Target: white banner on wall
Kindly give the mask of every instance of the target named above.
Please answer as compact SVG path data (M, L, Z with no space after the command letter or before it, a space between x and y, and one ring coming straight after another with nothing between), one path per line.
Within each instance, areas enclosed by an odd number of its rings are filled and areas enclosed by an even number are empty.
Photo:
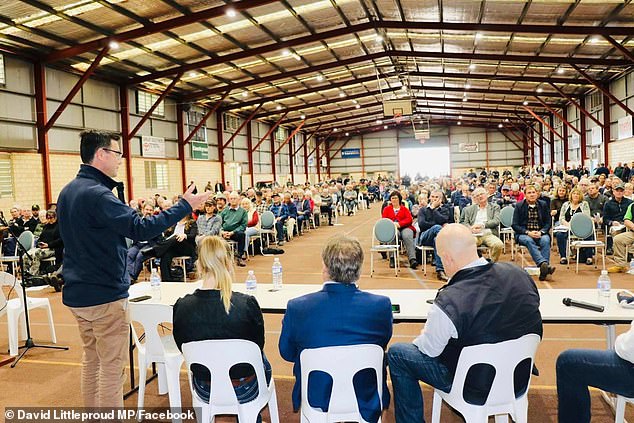
M479 146L477 142L475 143L459 143L459 152L462 153L471 153L478 152L479 150Z
M593 146L597 146L602 144L602 128L599 126L597 126L592 128L591 137L591 141L590 145Z
M629 138L633 136L632 121L632 115L628 115L623 117L618 120L618 140Z
M161 158L166 158L165 147L165 142L164 138L160 137L148 136L141 136L142 150L142 157Z

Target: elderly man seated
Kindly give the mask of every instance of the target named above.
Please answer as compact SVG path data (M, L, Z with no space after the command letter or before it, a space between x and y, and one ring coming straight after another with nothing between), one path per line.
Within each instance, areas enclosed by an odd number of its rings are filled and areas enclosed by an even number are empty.
M437 278L441 280L449 280L444 270L443 264L437 253L436 244L436 238L442 227L451 221L451 216L453 213L452 207L443 205L443 193L439 190L433 190L430 195L429 203L424 199L419 210L417 219L420 232L418 239L418 245L434 247L434 264L436 268Z
M487 247L491 250L491 260L497 262L503 249L503 244L499 237L500 213L500 209L498 205L488 201L487 193L484 188L479 187L474 190L472 196L474 203L464 208L461 214L460 223L468 227L476 238L477 246L483 245Z
M246 237L245 232L248 221L248 212L239 206L240 196L236 191L230 193L229 198L229 206L225 207L220 214L222 221L222 229L220 235L225 239L235 241L237 244L237 265L241 267L247 266L244 260Z
M459 224L448 224L440 231L436 240L436 249L451 280L438 293L428 313L427 321L421 334L411 343L397 343L392 345L387 354L394 395L396 423L424 422L423 409L423 398L419 380L447 393L451 390L457 363L463 348L484 343L495 343L518 338L531 333L542 335L542 323L539 307L540 300L536 285L526 272L511 263L490 263L478 257L475 240L468 228ZM465 389L466 401L482 404L488 395L493 377L491 367L475 366L466 378ZM517 391L523 387L518 382Z
M614 237L614 257L615 265L607 269L611 273L616 273L628 271L627 254L627 246L634 247L634 222L633 224L634 203L630 203L624 217L624 226L629 230L619 234Z
M612 198L605 202L603 213L603 223L611 237L608 237L607 242L607 249L606 254L610 255L613 254L613 237L615 236L623 230L622 226L624 221L624 217L627 210L632 201L624 197L624 184L620 183L615 185L612 194Z
M516 240L520 245L525 246L528 250L535 263L540 268L539 279L541 281L545 280L547 276L555 271L555 268L550 266L550 248L551 242L549 232L551 228L551 218L549 208L545 202L538 200L538 193L534 186L527 186L525 190L525 199L517 203L514 211L512 227L515 233Z

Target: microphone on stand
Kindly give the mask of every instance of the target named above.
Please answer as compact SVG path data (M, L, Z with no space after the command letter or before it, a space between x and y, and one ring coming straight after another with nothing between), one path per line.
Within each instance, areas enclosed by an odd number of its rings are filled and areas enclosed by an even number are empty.
M564 305L569 306L577 307L599 312L603 312L604 310L604 306L586 302L582 301L574 300L570 298L564 298L562 302L563 302Z

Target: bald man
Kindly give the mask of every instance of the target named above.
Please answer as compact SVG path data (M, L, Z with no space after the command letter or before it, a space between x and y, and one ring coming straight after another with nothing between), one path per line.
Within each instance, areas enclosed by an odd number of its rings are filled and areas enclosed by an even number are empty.
M423 409L423 398L419 384L419 380L446 392L450 392L456 367L462 347L487 343L495 343L518 338L529 333L542 334L542 322L539 310L539 295L535 284L525 271L511 263L489 263L484 259L478 257L475 239L467 227L460 224L448 224L439 233L436 239L436 247L450 281L437 293L434 303L430 308L424 330L411 344L399 343L392 345L388 352L388 361L394 393L396 423L424 422ZM470 372L466 382L465 400L482 404L486 399L493 377L490 367ZM527 382L517 380L517 389Z

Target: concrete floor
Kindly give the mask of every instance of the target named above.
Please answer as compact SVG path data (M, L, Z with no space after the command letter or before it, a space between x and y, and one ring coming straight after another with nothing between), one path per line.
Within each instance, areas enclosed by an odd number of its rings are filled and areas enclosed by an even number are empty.
M16 368L0 367L0 404L4 406L82 406L79 390L81 347L78 332L72 315L61 303L61 295L48 288L32 295L48 297L53 309L59 345L71 346L69 351L32 349ZM534 377L529 395L529 422L556 422L557 406L554 363L559 353L567 348L605 348L605 330L601 327L590 325L544 325L544 337L537 354L536 363L542 375ZM284 269L284 283L308 283L321 284L320 249L326 239L335 234L344 232L357 237L369 249L373 224L379 216L379 207L374 204L371 210L363 210L353 217L340 217L336 226L324 226L306 233L284 246L285 254L280 256ZM282 360L277 350L281 315L265 315L266 333L265 353L271 362L278 392L278 402L282 422L298 422L300 417L291 410L290 392L293 384L292 365ZM415 272L405 267L397 278L386 262L378 259L374 278L369 277L369 257L366 257L359 285L363 289L394 288L438 288L443 284L436 279L432 267L425 278L420 268ZM583 265L578 275L557 264L553 280L537 283L539 288L595 288L599 270ZM248 270L254 270L259 282L269 282L273 258L258 256L250 260L246 268L237 268L236 281L243 281ZM395 324L392 342L410 342L421 331L421 324ZM614 417L611 411L599 397L599 393L593 390L593 422L613 422ZM40 310L32 313L34 340L45 343L49 338L46 317ZM157 395L157 382L153 382L146 388L145 407L160 407L168 405L167 397ZM633 288L634 276L620 274L612 277L613 288L622 289ZM6 353L8 346L5 318L0 326L0 361L8 357ZM181 380L183 405L191 404L187 379L183 373ZM424 387L427 420L431 415L431 389ZM443 422L463 421L445 407L442 417ZM394 422L393 409L386 411L384 422ZM138 397L134 394L126 400L126 406L135 406ZM629 406L626 415L634 422L634 407ZM619 325L617 334L627 330L627 325ZM552 262L558 262L558 255L554 251ZM230 417L219 421L234 421ZM508 253L502 259L510 260ZM269 419L265 412L264 421Z

